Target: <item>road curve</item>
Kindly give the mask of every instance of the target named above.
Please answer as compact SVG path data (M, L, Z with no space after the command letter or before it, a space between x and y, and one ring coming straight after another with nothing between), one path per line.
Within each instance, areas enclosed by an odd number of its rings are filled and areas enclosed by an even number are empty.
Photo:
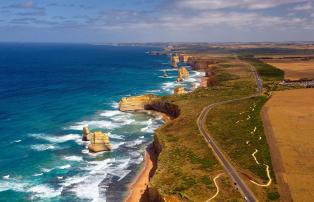
M214 107L218 105L230 103L247 99L260 96L262 94L263 90L263 85L262 81L257 72L254 66L250 65L250 68L255 78L257 87L257 91L258 93L253 95L244 97L242 98L234 99L223 101L208 105L208 106L203 109L200 115L197 120L197 124L201 134L202 134L208 144L212 149L214 153L227 173L233 181L241 193L245 200L249 202L253 202L257 201L256 197L254 195L247 185L246 185L242 179L239 174L228 159L225 157L223 153L213 140L209 133L206 130L204 126L206 119L207 113Z

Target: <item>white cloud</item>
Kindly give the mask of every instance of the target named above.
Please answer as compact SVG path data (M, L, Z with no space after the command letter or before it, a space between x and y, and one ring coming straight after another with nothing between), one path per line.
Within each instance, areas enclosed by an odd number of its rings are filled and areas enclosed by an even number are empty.
M176 6L180 8L185 8L203 10L213 10L227 8L244 8L253 10L257 10L270 8L277 7L277 6L290 4L297 3L301 3L305 1L303 0L177 0L179 1L175 1Z
M295 6L296 7L292 8L292 10L299 11L305 11L312 10L313 9L313 5L309 2L299 5Z

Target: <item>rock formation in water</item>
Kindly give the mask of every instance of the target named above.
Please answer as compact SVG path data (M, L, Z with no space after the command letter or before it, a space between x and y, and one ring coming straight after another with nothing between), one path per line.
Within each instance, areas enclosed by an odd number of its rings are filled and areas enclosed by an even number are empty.
M111 146L109 141L109 137L108 134L103 133L99 131L97 131L91 134L94 134L91 136L90 143L88 146L89 151L94 153L99 152L105 151L109 151L111 150Z
M172 55L171 58L171 66L175 68L179 67L178 66L179 61L180 63L179 56L176 55Z
M137 96L122 98L120 102L119 103L119 110L122 111L130 111L143 110L145 109L145 105L149 104L160 99L161 98L157 96L152 94L148 94L148 95Z
M184 67L182 66L178 71L178 75L185 79L187 79L189 75L189 71Z
M109 140L109 136L106 134L99 131L97 131L93 133L87 128L89 127L84 127L83 130L83 135L82 140L85 141L90 141L90 144L89 142L88 147L89 151L94 153L104 151L109 151L111 150L111 146Z
M178 87L174 89L174 94L179 94L177 95L183 94L187 93L186 92L184 88L185 87Z
M182 76L180 75L179 74L176 80L178 82L183 82Z
M91 137L92 133L90 131L88 127L83 127L83 135L82 140L85 141L89 141Z

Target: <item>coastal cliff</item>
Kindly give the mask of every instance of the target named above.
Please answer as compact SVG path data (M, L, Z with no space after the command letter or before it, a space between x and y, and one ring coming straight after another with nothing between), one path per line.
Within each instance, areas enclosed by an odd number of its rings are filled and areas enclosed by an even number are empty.
M170 103L163 101L162 101L161 97L151 94L146 94L148 95L137 96L133 96L124 98L123 97L119 103L119 110L122 111L136 111L151 110L157 112L159 112L165 114L171 118L169 119L174 119L180 115L180 110L177 105L174 105Z
M172 55L171 58L171 66L174 68L178 68L178 64L180 61L179 56L177 55Z
M122 98L120 102L119 103L119 110L124 112L129 111L145 110L145 105L155 102L160 100L160 97L157 96L152 94L146 94L148 95L134 96Z

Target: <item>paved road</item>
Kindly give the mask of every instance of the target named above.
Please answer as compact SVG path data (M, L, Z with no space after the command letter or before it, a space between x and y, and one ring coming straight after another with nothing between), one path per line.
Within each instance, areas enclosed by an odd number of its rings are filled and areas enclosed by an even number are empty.
M199 117L198 116L197 124L200 131L203 136L214 152L214 153L224 168L227 173L231 178L245 199L249 202L253 202L257 201L256 197L254 195L247 185L244 182L236 170L230 162L224 155L222 151L220 149L215 143L208 132L205 129L204 125L206 121L206 117L209 110L218 105L225 104L238 101L247 99L259 96L261 95L263 90L263 86L262 81L257 72L255 68L251 65L250 64L250 68L254 75L256 80L257 88L258 93L253 95L237 99L233 99L216 103L209 105L203 109Z

